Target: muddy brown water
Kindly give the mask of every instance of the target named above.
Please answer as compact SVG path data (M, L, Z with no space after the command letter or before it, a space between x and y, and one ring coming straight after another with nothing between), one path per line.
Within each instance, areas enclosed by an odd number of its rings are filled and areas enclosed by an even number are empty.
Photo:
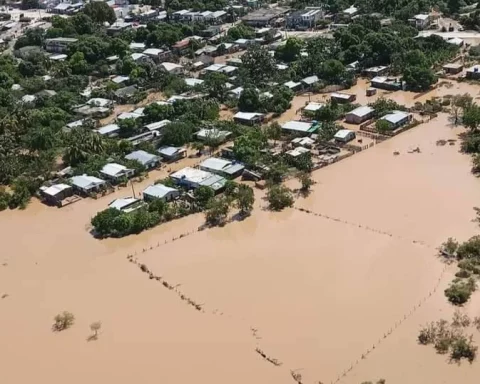
M0 293L10 295L0 301L0 326L2 382L23 383L38 380L53 383L115 382L120 383L192 382L229 383L261 382L294 383L289 370L302 374L303 383L357 383L383 377L390 384L478 383L480 363L454 365L430 348L417 345L416 338L421 325L453 314L442 293L455 271L438 261L436 247L450 235L462 240L478 232L472 208L480 201L480 181L470 174L470 158L459 153L459 145L438 147L436 141L456 138L461 129L451 127L445 114L361 153L313 173L317 183L311 196L296 201L296 206L312 213L291 209L275 214L259 208L266 203L258 198L253 216L242 222L234 222L224 227L196 233L172 242L178 235L194 231L203 221L201 214L182 219L124 239L94 240L88 232L90 218L113 198L130 195L125 189L98 200L84 200L62 209L50 208L35 201L24 211L1 212L2 251L0 255ZM127 254L133 254L142 264L203 306L200 313L126 259ZM73 328L56 334L50 331L54 316L65 309L76 315ZM103 324L97 341L87 342L90 323L100 320ZM463 309L472 316L480 315L479 294ZM137 191L168 172L165 168L136 186ZM256 347L283 364L275 367L255 352ZM419 146L421 153L408 153ZM480 344L478 332L474 339Z

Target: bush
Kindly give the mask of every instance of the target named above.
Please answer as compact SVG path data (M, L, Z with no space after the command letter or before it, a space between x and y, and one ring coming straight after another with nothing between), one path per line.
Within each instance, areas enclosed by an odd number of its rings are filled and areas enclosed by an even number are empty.
M444 292L450 302L455 305L461 305L467 302L472 294L476 288L475 279L471 278L467 281L455 281L451 283L451 284Z
M464 358L468 360L471 364L475 360L478 347L474 346L472 340L471 336L468 338L464 336L461 336L452 343L451 350L450 358L455 361L459 361Z
M272 185L269 189L267 195L267 199L269 203L269 207L271 210L280 211L287 207L293 206L294 201L293 196L290 189L284 186L280 185Z
M73 314L67 311L64 311L64 312L55 316L54 320L55 322L52 328L53 328L54 331L61 331L65 330L69 328L74 324L75 318Z
M226 220L230 207L228 200L224 196L219 198L211 199L208 204L208 208L206 212L205 211L205 216L207 224L214 226L223 224Z
M456 257L456 253L459 246L459 243L453 238L448 238L447 241L442 244L440 250L443 256L450 258Z

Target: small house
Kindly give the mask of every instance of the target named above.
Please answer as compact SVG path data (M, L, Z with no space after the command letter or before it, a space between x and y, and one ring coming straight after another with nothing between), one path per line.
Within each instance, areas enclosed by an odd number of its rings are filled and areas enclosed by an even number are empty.
M319 79L318 76L310 76L301 80L301 82L305 88L306 89L312 89L315 85L319 83Z
M137 161L145 167L145 168L150 169L157 167L160 163L160 157L147 152L142 150L137 150L125 156L125 159L129 160L133 160Z
M60 206L62 200L73 195L73 187L67 184L55 184L48 187L40 187L40 194L46 203L52 205Z
M231 132L227 131L224 131L216 129L202 129L196 133L196 136L199 141L216 140L220 143L222 143L226 141L229 136L231 136Z
M338 92L335 92L330 94L330 98L331 100L341 104L344 103L350 103L355 101L356 100L356 96L355 94L351 94Z
M347 143L350 141L355 139L356 135L354 131L346 129L341 129L334 135L334 139L336 142L343 143Z
M400 81L396 78L391 78L383 76L377 76L371 79L371 87L387 90L398 90L402 89L402 82Z
M113 208L121 211L125 213L130 213L138 209L144 205L143 201L134 197L128 197L126 198L120 198L116 199L109 203L109 208Z
M412 119L413 118L411 114L404 111L392 111L392 112L380 118L380 120L384 120L388 122L390 126L390 129L394 130L404 125L409 123Z
M265 115L261 113L251 112L239 112L234 115L234 121L240 124L248 125L252 125L259 124L264 120Z
M311 153L310 152L310 150L301 146L299 146L295 148L285 152L287 155L295 159L305 154Z
M68 50L69 46L77 42L79 40L75 38L59 37L56 38L46 39L45 46L45 50L50 53L66 53Z
M143 192L143 199L147 202L152 201L156 199L160 199L164 201L171 201L177 198L180 194L179 189L169 187L162 184L155 184L147 187Z
M466 70L466 78L469 79L480 79L480 64L479 66L478 64L471 67Z
M308 148L312 148L314 146L315 142L315 140L309 137L296 137L298 138L294 138L291 142L292 146L296 147L299 146Z
M165 161L170 162L176 161L186 157L187 153L186 149L179 147L165 146L163 147L162 147L157 150L159 154Z
M108 179L114 182L118 182L123 178L128 178L133 176L135 172L135 169L130 169L120 164L114 163L108 163L101 169L100 174L104 176Z
M151 132L155 131L159 133L161 133L166 126L172 122L169 120L161 120L163 121L155 122L151 123L144 126L145 130L147 130Z
M430 22L430 16L427 14L418 14L413 17L414 18L409 20L416 28L421 30L427 28Z
M352 17L358 14L359 12L358 8L353 5L343 11L343 15L351 18Z
M138 90L136 85L132 85L118 89L114 92L115 98L119 103L127 103L131 101L137 92Z
M184 68L182 65L170 62L164 62L160 65L166 72L174 74L179 74L183 73L184 69Z
M295 121L294 119L293 121L289 121L282 124L281 128L288 133L291 133L303 135L307 135L313 133L318 130L318 125L311 122Z
M176 184L183 186L190 189L195 189L201 186L207 186L211 188L216 192L220 192L224 187L227 181L224 177L199 169L191 168L192 167L187 167L171 174L170 177Z
M165 52L163 49L155 48L147 48L149 49L145 49L142 53L147 56L154 60L155 62L159 62L164 55L164 51Z
M106 186L106 182L103 180L93 176L89 176L85 174L77 176L74 176L70 179L73 189L82 194L87 195L93 192L97 192Z
M146 48L146 47L145 43L141 43L133 42L131 43L130 43L129 47L132 52L138 52L136 53L143 52Z
M119 125L115 124L109 124L107 125L94 130L98 133L103 136L113 138L118 136L119 135L120 129Z
M372 87L368 87L370 88L367 88L366 92L366 96L369 97L375 95L377 93L377 89Z
M443 66L443 69L446 74L453 74L451 75L457 74L463 71L463 64L459 63L448 63Z
M294 92L297 92L301 90L302 88L302 83L299 82L289 81L283 84L283 85L288 88Z
M323 103L313 102L309 102L302 110L302 114L311 116L313 115L319 110L324 107L325 107L325 104Z
M206 171L222 176L229 178L235 178L239 176L243 173L244 167L242 164L237 163L233 161L227 160L220 158L212 157L205 160L199 164L199 168Z
M376 67L371 67L364 70L364 74L369 77L373 77L382 76L386 74L388 72L389 68L388 66L374 66Z
M354 124L360 124L371 118L374 114L374 110L372 107L368 106L362 106L353 110L346 114L346 118L345 119L347 123Z

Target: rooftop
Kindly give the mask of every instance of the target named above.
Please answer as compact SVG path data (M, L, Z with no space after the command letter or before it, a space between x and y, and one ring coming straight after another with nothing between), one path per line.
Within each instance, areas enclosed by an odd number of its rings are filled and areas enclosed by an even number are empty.
M152 196L156 198L163 198L169 194L167 193L174 192L178 192L178 190L174 188L169 187L162 184L156 184L154 185L148 186L143 192L144 196L145 194L151 196Z
M130 160L135 160L145 166L151 162L154 162L159 161L159 156L152 154L142 150L137 150L125 156L125 159Z
M245 168L242 164L237 163L227 160L220 158L212 157L205 159L201 164L200 162L200 167L206 168L214 172L222 172L228 174L235 174Z
M368 106L361 106L349 112L348 114L350 114L361 117L369 115L370 113L374 112L374 109L372 107Z
M178 153L186 151L184 148L178 147L166 146L158 149L158 153L164 156L168 157L172 157L178 154Z
M311 123L299 121L289 121L287 122L286 122L281 125L282 129L287 130L306 133L307 132L311 132L314 125Z
M107 135L116 133L120 131L120 127L116 124L108 124L110 125L103 126L96 130L96 132L102 135Z
M338 131L337 132L334 136L334 138L339 139L345 139L354 131L346 129L342 129Z
M74 186L86 190L91 189L97 186L105 184L105 181L96 177L84 174L77 176L73 176L70 180Z
M408 118L410 115L409 113L402 111L392 111L392 112L382 117L381 120L385 120L392 124L396 124Z
M116 163L108 163L102 168L100 172L108 176L115 177L116 177L120 176L130 170L128 168L120 164Z
M325 106L325 104L323 103L311 102L306 106L305 105L304 110L307 111L314 112Z
M55 196L65 190L73 188L70 185L66 184L56 184L49 187L42 187L40 188L43 193L50 196Z
M244 120L252 120L258 117L264 116L263 115L262 113L250 112L237 112L234 116L234 118Z
M161 121L152 123L145 125L145 128L150 131L153 131L158 130L162 128L171 123L171 121L169 120L163 120Z
M138 208L142 205L142 201L136 198L132 197L129 197L125 198L119 198L114 200L109 204L109 208L113 208L126 212L126 213L131 212Z

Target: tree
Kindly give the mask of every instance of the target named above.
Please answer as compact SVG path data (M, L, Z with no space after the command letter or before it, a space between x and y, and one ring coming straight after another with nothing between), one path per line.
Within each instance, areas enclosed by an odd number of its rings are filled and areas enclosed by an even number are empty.
M467 108L468 109L472 104L473 100L472 96L466 93L462 95L454 95L454 96L450 98L450 103L452 114L454 118L454 124L457 125L459 120L461 116Z
M215 225L220 225L225 223L230 207L229 203L227 198L223 197L218 197L220 198L215 198L211 199L206 210L205 215L207 224L214 226Z
M76 52L70 57L69 61L69 65L73 74L87 74L88 70L88 64L83 53L81 52Z
M120 130L119 132L119 136L123 138L127 138L132 136L136 133L137 133L138 128L136 119L131 118L127 118L129 119L123 119L118 122L118 123Z
M210 201L214 198L215 194L214 190L210 187L206 186L200 186L194 190L194 196L196 200L197 205L203 209L207 207Z
M452 343L450 356L453 361L459 361L463 358L466 358L471 364L475 360L478 348L473 345L472 337L467 338L467 337L463 335L459 337Z
M267 199L269 203L269 207L271 210L280 211L287 207L292 207L294 202L293 197L290 189L282 185L275 184L269 187L267 194Z
M277 58L286 62L291 62L295 60L300 57L300 53L303 47L303 41L295 37L291 38L288 38L285 44L281 46L276 50L275 54Z
M260 85L265 84L276 72L276 68L274 60L265 48L255 45L248 48L246 52L242 57L242 64L241 69L245 70L247 77L252 80L253 84Z
M429 89L431 85L435 83L437 79L434 73L430 68L416 65L412 66L405 67L403 79L405 81L407 89L418 92L419 91L425 91Z
M116 16L114 11L107 3L103 2L88 2L84 7L83 11L85 15L89 16L92 21L96 23L102 23L107 22L111 24L116 21Z
M253 189L249 186L244 184L240 184L237 189L236 196L237 204L238 209L239 207L241 215L247 215L252 211L255 198Z
M55 323L53 324L52 329L57 332L65 330L69 328L74 324L75 318L73 314L67 311L64 311L63 313L56 315L54 319Z
M244 134L235 139L233 151L236 159L249 165L254 165L260 156L260 151L267 146L267 139L264 133L259 129L250 129Z
M298 180L300 181L301 185L300 191L305 194L309 192L311 188L314 184L314 182L309 172L299 172L297 175Z
M480 105L479 107L476 103L470 105L464 110L463 119L463 124L473 132L476 132L480 124Z
M210 97L216 98L221 101L225 100L225 96L227 91L228 76L222 73L213 72L208 74L205 78L204 86L209 93Z
M471 295L476 289L475 279L471 278L466 281L454 281L444 292L446 296L451 303L455 305L462 305L468 301Z
M459 243L453 238L448 238L446 242L445 242L441 245L440 250L441 254L448 258L454 258L456 257L456 253L459 246Z
M102 324L100 321L97 321L90 324L90 328L93 333L89 338L89 340L96 340L98 337L98 333L101 328Z
M100 236L104 237L110 234L113 227L114 227L113 223L116 218L122 214L120 210L113 208L109 208L98 213L92 218L91 223L93 227L95 232Z
M376 120L375 127L378 133L384 134L390 131L391 131L391 127L390 123L386 120L382 119Z
M177 146L181 146L192 141L192 138L195 131L195 126L191 123L176 121L178 122L173 122L165 126L163 135L162 142L167 145Z
M255 112L260 110L261 106L258 91L253 87L245 87L241 93L239 98L238 105L239 110L243 112Z
M274 140L274 145L275 145L277 140L280 140L282 133L282 129L279 123L277 122L273 122L267 127L266 132L267 137L271 140Z

